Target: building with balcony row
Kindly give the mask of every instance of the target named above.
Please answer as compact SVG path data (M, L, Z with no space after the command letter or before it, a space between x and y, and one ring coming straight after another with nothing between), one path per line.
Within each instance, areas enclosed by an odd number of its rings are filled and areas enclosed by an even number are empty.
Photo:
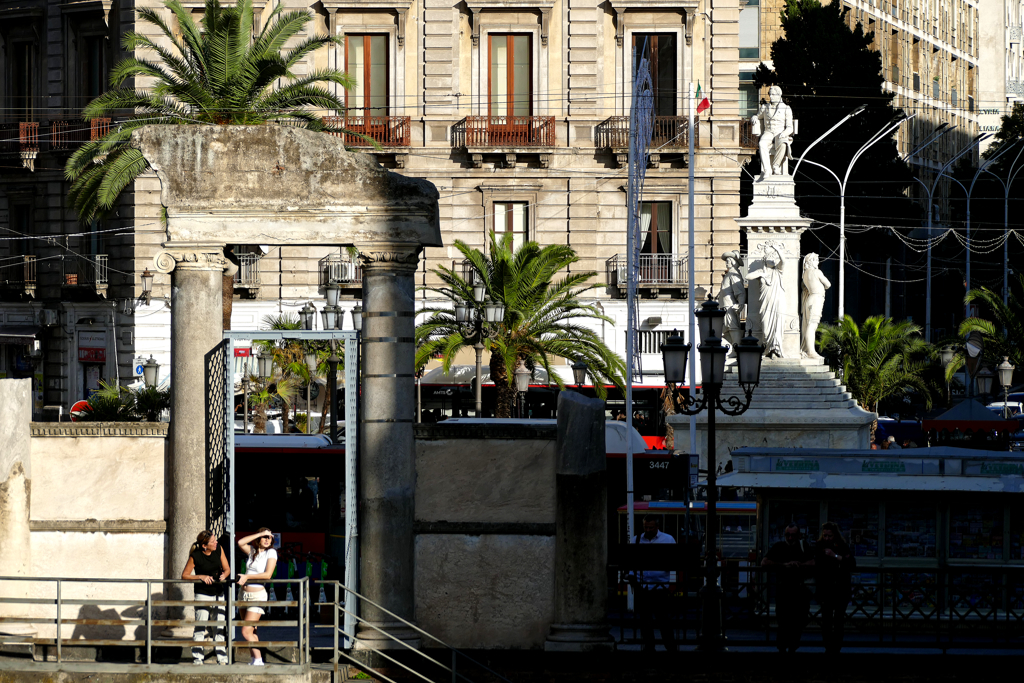
M984 12L980 17L980 57L982 66L979 89L979 119L982 132L997 132L1001 127L1001 117L1010 114L1014 103L1024 102L1024 6L1023 0L1003 0L1002 11Z
M750 137L739 117L739 0L476 0L468 4L439 0L281 0L315 13L314 29L345 37L345 43L312 56L310 65L333 65L353 73L358 85L345 95L349 109L327 114L380 144L376 150L358 136L346 140L392 170L430 180L439 188L443 247L427 249L418 284L432 285L431 268L460 262L455 239L485 249L490 230L546 244L570 244L581 257L576 269L595 272L600 288L592 293L615 324L599 326L609 345L625 355L626 160L635 48L651 59L656 121L642 207L641 307L647 372L659 370L658 339L686 322L687 260L695 259L696 284L706 289L721 279L721 254L740 247L739 169L752 152ZM140 177L111 216L87 226L80 224L68 203L62 169L71 151L117 124L117 120L82 121L81 106L108 87L109 68L122 56L120 37L126 30L151 30L135 19L142 2L0 0L0 109L4 116L0 158L0 374L38 377L36 406L69 406L95 389L101 379L131 380L139 357L152 356L169 368L169 277L157 274L151 297L142 296L141 277L163 240L158 180L152 173ZM358 261L341 245L301 245L273 248L243 243L232 248L240 267L233 284L233 328L259 328L264 317L297 311L307 300L320 300L323 283L340 280L349 309L362 295ZM695 142L696 248L687 248L687 87L699 81L712 103L700 116ZM203 4L185 0L198 19ZM262 17L272 4L257 3Z

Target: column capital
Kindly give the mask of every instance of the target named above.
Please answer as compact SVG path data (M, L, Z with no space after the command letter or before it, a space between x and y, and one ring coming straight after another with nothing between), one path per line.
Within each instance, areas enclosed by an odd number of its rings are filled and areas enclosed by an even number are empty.
M359 250L359 259L363 272L372 271L413 272L419 267L419 257L422 247L417 244L399 244L389 243L382 244L356 245Z
M237 268L224 254L224 244L173 243L169 243L153 257L154 267L159 272L167 274L176 269L199 270L217 270L228 271Z

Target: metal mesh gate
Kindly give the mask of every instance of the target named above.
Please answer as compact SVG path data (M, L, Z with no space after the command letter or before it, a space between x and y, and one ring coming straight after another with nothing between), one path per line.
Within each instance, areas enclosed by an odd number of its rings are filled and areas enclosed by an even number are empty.
M229 342L225 339L205 356L205 385L206 407L205 415L206 473L206 528L212 531L215 537L221 538L227 531L229 475L227 464L227 440L229 425L225 419L227 412L227 385L229 354Z

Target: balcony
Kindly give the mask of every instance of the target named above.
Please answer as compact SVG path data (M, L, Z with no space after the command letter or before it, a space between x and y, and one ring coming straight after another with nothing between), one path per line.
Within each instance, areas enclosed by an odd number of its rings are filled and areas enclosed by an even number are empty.
M47 137L48 148L53 152L70 154L83 144L101 139L110 132L111 124L111 118L105 117L87 121L80 119L64 119L51 121Z
M469 116L455 125L452 131L452 147L463 148L470 153L473 167L481 168L484 154L496 153L505 155L504 167L514 168L519 154L540 154L540 168L547 168L550 163L550 149L555 146L555 116Z
M99 297L105 297L108 289L109 257L105 254L88 255L68 254L62 258L62 276L61 285L65 288L88 290L95 292Z
M350 288L362 288L362 272L358 262L358 257L347 253L329 254L318 262L319 278L319 284L322 288L328 284L339 284L343 289Z
M9 123L0 123L0 158L20 158L24 168L34 171L34 163L39 151L39 123L35 120Z
M638 287L651 290L656 298L660 289L682 289L688 285L686 256L671 254L640 254ZM607 261L608 284L618 289L620 295L624 295L628 284L627 259L625 253L614 256Z
M37 257L33 255L22 255L12 257L0 258L0 287L17 290L31 297L35 295L37 280Z
M234 276L233 285L234 289L246 290L250 298L254 297L256 292L260 289L261 283L259 267L259 255L255 253L236 253L236 257L239 262L239 268Z
M688 150L689 141L688 118L683 116L655 116L652 134L651 150L648 159L649 167L658 168L662 151L679 152ZM619 166L624 166L627 162L630 132L629 127L629 116L613 116L595 127L596 147L610 150L616 155ZM694 143L695 148L699 146L699 138L695 138Z
M324 124L333 128L341 128L348 132L328 131L326 134L341 138L347 147L361 148L376 154L385 154L393 156L396 168L404 168L407 155L407 149L410 145L411 121L410 116L327 116L323 117ZM370 139L382 149L376 149L366 138Z
M740 121L739 131L740 147L750 149L757 149L759 142L759 136L754 135L753 130L753 122L749 119L745 118Z

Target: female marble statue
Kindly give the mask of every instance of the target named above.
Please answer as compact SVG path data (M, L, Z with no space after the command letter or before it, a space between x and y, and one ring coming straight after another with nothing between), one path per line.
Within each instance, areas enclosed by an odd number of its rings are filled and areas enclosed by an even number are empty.
M765 242L761 268L748 275L748 281L758 279L762 282L759 289L760 318L766 358L783 357L784 309L785 292L783 281L784 259L778 247L770 242Z
M818 359L822 357L815 351L815 339L816 331L821 319L825 295L825 291L830 288L830 282L822 273L818 267L819 256L812 252L805 255L804 260L803 279L803 296L801 304L802 313L801 356L807 358Z

